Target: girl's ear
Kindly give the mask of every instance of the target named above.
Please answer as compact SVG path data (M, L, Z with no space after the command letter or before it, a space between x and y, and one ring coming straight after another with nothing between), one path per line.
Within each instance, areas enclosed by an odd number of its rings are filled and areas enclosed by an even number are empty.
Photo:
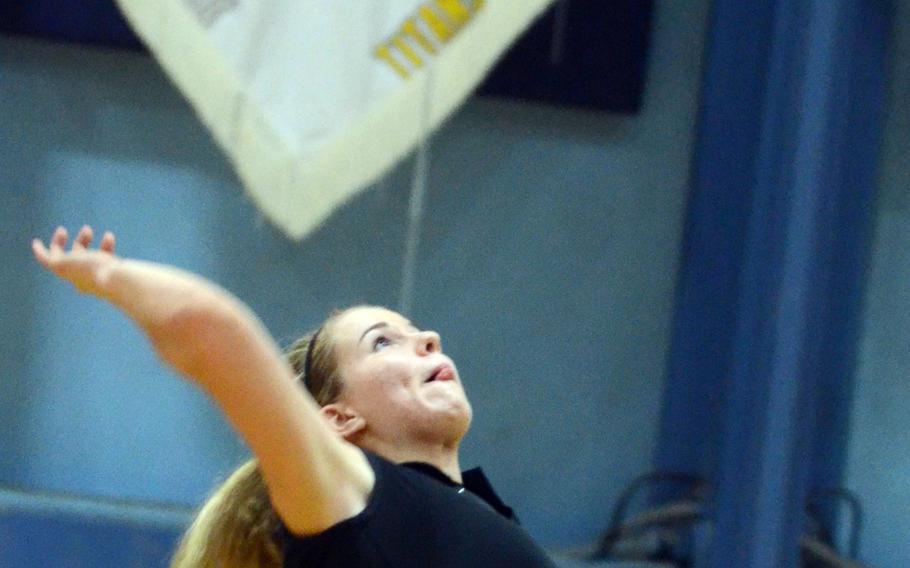
M326 418L330 426L334 430L344 438L349 441L366 427L366 420L358 413L346 405L339 403L332 403L322 407L320 411L322 415Z

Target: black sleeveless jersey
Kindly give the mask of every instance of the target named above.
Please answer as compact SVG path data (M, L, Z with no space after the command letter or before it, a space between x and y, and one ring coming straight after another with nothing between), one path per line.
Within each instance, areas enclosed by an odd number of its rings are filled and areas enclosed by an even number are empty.
M555 566L518 524L511 510L501 502L480 470L466 471L463 476L465 486L457 485L432 465L415 463L396 465L370 453L365 453L375 473L375 484L365 509L356 516L341 522L318 534L302 537L285 532L285 568L312 568L333 567L346 568L369 567L420 568L549 567Z

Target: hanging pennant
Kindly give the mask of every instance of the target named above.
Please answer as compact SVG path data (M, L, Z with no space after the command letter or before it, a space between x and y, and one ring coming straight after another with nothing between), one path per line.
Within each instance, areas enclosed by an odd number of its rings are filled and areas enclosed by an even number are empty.
M237 0L116 0L124 15L195 109L233 163L250 196L267 217L292 238L301 239L319 225L334 210L387 171L464 100L503 51L552 0L276 0L256 2Z

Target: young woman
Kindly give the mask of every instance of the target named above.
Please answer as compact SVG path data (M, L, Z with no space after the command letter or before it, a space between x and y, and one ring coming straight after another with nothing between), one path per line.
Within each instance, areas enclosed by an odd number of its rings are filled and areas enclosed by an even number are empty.
M161 359L200 386L217 403L256 457L236 471L208 500L184 538L172 562L173 567L383 566L414 567L552 566L544 553L527 536L478 470L461 474L457 452L473 416L455 365L442 351L438 334L417 329L404 316L383 308L362 305L332 314L316 331L295 342L286 358L253 313L228 292L205 280L176 268L114 256L114 235L105 232L98 248L92 250L93 230L85 226L67 251L67 230L58 227L47 246L36 238L31 247L39 264L82 291L112 303L140 326Z

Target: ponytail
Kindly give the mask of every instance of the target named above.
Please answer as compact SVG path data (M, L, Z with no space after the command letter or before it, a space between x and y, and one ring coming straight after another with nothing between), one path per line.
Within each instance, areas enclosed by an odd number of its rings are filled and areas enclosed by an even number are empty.
M284 555L280 535L282 523L271 503L257 460L253 459L240 466L214 493L205 503L184 535L171 561L170 568L282 568ZM328 333L320 333L332 320L345 312L333 312L319 330L301 337L286 350L288 360L303 385L321 406L336 400L341 391L341 382Z
M283 563L283 553L279 535L281 522L271 503L266 486L256 460L250 460L237 469L215 492L206 502L183 537L171 561L170 568L281 568Z

